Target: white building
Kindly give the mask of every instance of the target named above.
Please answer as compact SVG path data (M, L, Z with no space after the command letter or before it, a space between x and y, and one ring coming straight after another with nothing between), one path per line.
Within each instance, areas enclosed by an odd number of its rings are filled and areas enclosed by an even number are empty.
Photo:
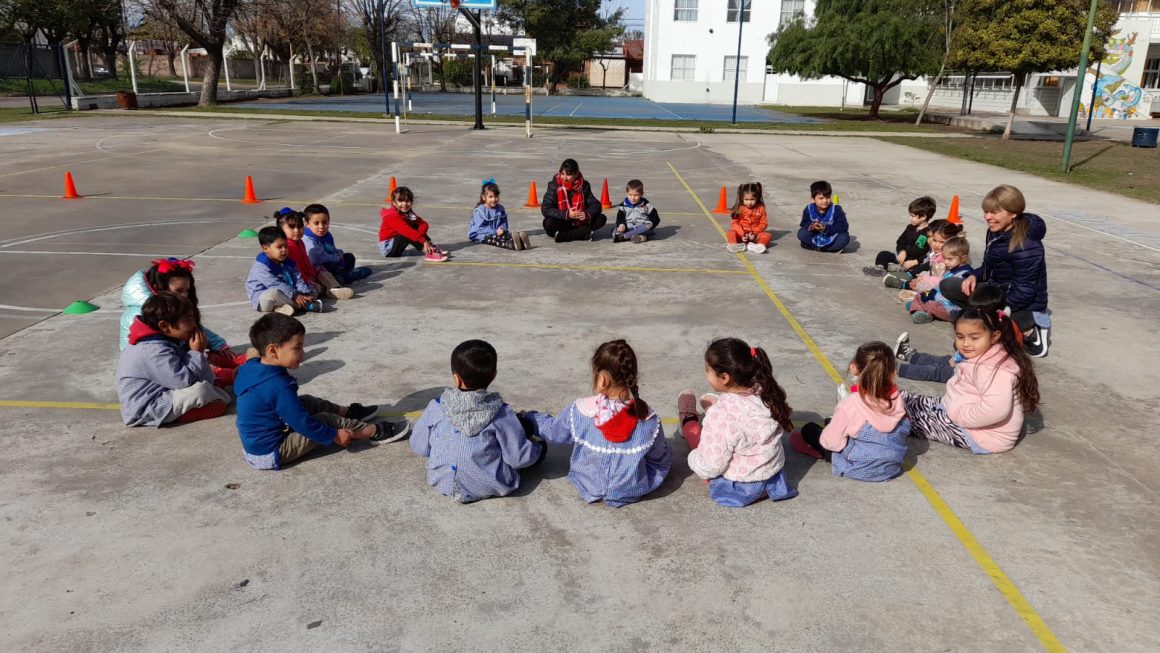
M732 103L738 38L738 8L743 0L647 0L646 11L643 95L658 102ZM813 15L815 0L744 0L739 101L748 104L764 103L797 106L860 106L868 101L866 87L834 77L806 81L791 75L766 74L767 37L798 14ZM1121 16L1107 49L1109 53L1100 69L1095 115L1102 118L1146 118L1160 111L1160 0L1115 0ZM932 98L931 108L959 111L966 99L974 112L1007 112L1015 83L1013 75L1000 71L980 74L971 79L952 72L941 81ZM1049 116L1067 115L1076 85L1076 70L1032 75L1022 90L1017 109L1019 114ZM886 94L884 105L922 105L931 79L905 80ZM1096 70L1094 62L1086 73L1081 93L1083 115L1087 111Z

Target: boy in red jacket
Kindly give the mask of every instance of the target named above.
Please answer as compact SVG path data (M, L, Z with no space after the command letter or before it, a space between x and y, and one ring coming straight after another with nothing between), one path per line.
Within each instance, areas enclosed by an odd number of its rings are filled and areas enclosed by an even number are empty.
M429 224L411 210L415 198L409 188L401 186L396 188L391 197L392 206L381 210L381 221L378 246L380 252L385 258L400 257L409 245L423 252L425 261L440 262L448 260L448 254L436 246L428 235Z
M309 284L325 291L325 296L335 299L351 299L354 295L354 290L348 287L343 287L333 275L323 267L315 267L310 261L303 242L304 223L305 215L287 207L280 210L273 215L286 237L289 257L297 266L304 280Z

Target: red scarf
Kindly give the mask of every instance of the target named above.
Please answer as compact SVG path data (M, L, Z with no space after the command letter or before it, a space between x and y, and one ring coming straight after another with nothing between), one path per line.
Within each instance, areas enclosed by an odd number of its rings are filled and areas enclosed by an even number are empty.
M563 211L576 210L584 211L585 207L585 199L583 191L584 180L582 175L578 173L571 184L571 188L563 181L561 175L557 174L555 180L557 184L557 194L558 208Z

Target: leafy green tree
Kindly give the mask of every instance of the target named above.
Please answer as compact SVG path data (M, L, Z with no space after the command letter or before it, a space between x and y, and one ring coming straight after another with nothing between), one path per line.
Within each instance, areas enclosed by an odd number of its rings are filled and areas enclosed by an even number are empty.
M771 48L767 62L776 72L794 74L808 79L834 75L864 85L874 90L869 116L876 119L885 93L903 81L935 73L944 54L943 34L944 12L943 3L937 0L818 0L814 20L799 18L768 38Z
M602 0L499 0L497 14L500 20L536 39L538 56L552 64L549 80L549 92L558 84L567 80L571 73L581 70L583 63L595 53L611 50L615 40L625 31L622 22L624 10L618 9L606 14L601 13Z
M1010 137L1020 93L1028 74L1074 69L1078 65L1087 19L1089 0L962 0L957 9L956 27L948 63L952 68L966 70L998 70L1011 72L1016 80L1003 140ZM1116 19L1116 11L1106 1L1097 14L1095 34L1107 34Z
M224 46L230 21L242 0L140 0L145 16L172 23L182 30L193 43L206 50L209 61L203 80L199 106L217 105L217 89L224 61Z

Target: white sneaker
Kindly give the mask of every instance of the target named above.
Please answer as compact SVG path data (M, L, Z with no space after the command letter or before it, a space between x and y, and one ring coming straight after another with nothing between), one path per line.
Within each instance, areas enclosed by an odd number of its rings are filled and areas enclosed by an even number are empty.
M354 294L353 288L345 287L335 287L326 291L327 296L334 299L345 300L353 298Z
M766 246L756 242L750 242L747 247L748 251L753 253L760 254L764 253L768 250Z
M734 253L738 253L742 252L746 250L746 243L731 243L727 245L727 251Z
M293 317L296 311L294 305L290 304L285 304L274 309L274 312Z

